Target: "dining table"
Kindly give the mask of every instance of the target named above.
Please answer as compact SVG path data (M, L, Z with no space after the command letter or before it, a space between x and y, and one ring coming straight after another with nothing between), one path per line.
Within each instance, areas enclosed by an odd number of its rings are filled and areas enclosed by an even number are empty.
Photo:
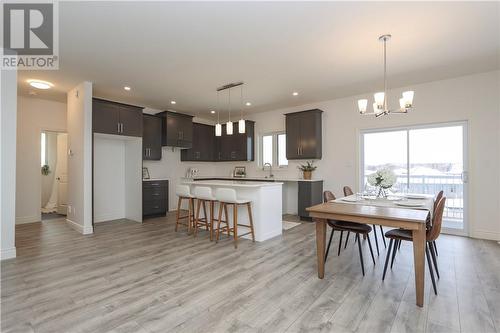
M316 245L318 277L323 280L325 272L325 252L327 221L333 220L353 222L363 224L379 225L388 227L412 230L416 299L416 305L422 307L424 302L425 258L426 232L426 224L432 213L434 200L432 195L417 195L412 197L396 196L385 198L378 198L356 194L306 208L315 223L316 231Z

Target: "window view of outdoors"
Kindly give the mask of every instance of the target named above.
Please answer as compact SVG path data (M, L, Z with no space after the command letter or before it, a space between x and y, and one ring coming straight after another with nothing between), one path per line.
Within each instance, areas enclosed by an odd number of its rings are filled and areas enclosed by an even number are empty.
M278 140L278 165L281 166L286 166L288 165L288 161L286 157L286 134L280 134L277 136Z
M392 191L413 193L436 194L442 189L447 199L444 216L444 227L463 229L463 221L464 193L462 176L463 168L463 126L449 126L434 128L414 129L373 133L367 133L363 135L364 145L364 177L366 185L366 177L377 170L384 168L389 168L395 172L398 180Z
M273 136L271 135L266 135L262 137L262 161L263 165L267 163L273 164Z

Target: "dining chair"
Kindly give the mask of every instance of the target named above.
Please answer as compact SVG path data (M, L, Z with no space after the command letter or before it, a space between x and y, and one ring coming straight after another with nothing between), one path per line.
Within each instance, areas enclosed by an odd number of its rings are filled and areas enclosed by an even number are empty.
M378 239L377 234L376 227L377 226L373 225L374 236L376 245L377 253L379 255L380 255L379 250ZM349 196L354 194L352 190L349 186L344 186L343 188L344 196ZM386 241L384 235L383 227L379 225L381 233L384 245L384 248L387 248ZM346 241L344 247L344 249L347 245L349 234L347 234Z
M444 195L444 191L442 189L441 192L440 190L436 196L434 203L434 212L436 209L437 204L443 196ZM432 243L433 251L434 251L436 256L438 256L437 246L436 241L433 241Z
M434 265L438 279L440 278L439 271L435 254L433 250L433 242L439 237L441 230L443 213L446 199L443 195L439 201L435 207L436 207L433 213L431 228L426 231L426 244L425 253L433 286L434 292L437 295L436 283L432 266ZM394 229L386 232L385 236L390 239L389 246L386 256L382 280L385 279L388 263L392 251L391 268L392 269L398 245L403 241L413 241L412 231L403 229Z
M356 240L358 244L358 247L363 277L365 274L364 265L361 244L360 234L367 237L369 247L373 263L375 266L375 261L370 239L369 234L372 230L372 229L369 225L356 223L352 222L332 220L328 220L327 223L332 229L326 251L325 258L325 262L326 262L333 237L335 230L340 231L340 237L338 251L338 257L340 253L342 241L344 231L356 234ZM323 198L325 203L336 199L335 195L330 191L324 191Z

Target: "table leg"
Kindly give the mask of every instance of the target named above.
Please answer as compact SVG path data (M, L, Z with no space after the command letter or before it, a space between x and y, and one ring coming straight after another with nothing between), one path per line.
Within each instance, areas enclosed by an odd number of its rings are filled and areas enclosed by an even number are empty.
M326 233L326 219L314 218L314 221L316 225L316 236L317 254L318 276L321 279L325 278L324 277L325 253Z
M424 291L425 269L425 248L426 238L425 225L423 224L419 230L413 230L413 241L414 263L415 278L416 298L416 305L422 308L424 301Z

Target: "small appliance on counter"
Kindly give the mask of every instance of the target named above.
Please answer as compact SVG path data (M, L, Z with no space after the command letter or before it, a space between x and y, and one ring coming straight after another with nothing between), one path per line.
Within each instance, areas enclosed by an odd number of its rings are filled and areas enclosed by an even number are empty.
M236 178L245 178L246 176L246 168L243 166L236 166L234 169L232 176Z
M194 168L188 168L186 172L186 178L196 178L198 176L199 170L200 169Z

